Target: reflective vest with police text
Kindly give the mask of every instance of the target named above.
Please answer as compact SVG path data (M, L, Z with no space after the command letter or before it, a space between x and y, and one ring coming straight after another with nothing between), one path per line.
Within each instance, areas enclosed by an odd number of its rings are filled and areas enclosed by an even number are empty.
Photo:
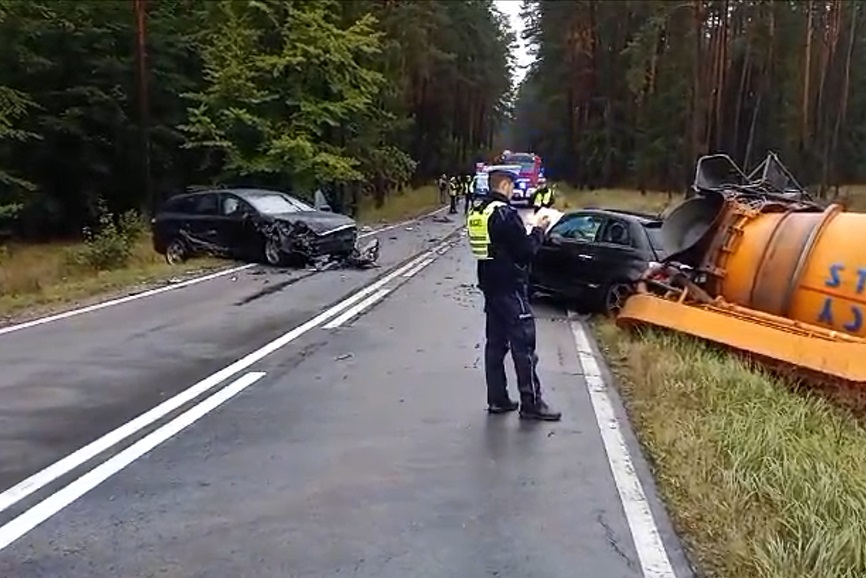
M491 216L498 207L506 205L506 203L499 201L491 201L485 206L473 207L468 214L467 219L467 229L471 251L477 260L487 260L491 258L489 254L490 239L488 228L488 223Z

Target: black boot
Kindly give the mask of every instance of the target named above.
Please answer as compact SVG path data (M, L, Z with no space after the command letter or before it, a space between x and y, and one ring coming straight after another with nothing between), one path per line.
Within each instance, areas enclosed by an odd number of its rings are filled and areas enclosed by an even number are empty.
M491 414L502 414L512 412L519 408L519 404L509 399L508 399L503 402L495 403L489 403L487 411Z
M561 412L554 411L543 401L539 401L538 403L532 404L521 404L519 416L522 419L541 421L560 421L562 416Z

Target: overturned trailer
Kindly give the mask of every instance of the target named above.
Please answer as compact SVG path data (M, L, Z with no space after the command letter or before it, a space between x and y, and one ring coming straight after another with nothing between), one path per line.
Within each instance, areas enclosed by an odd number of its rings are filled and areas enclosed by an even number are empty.
M823 207L813 200L772 152L758 171L746 176L728 156L718 154L699 159L694 184L695 196L675 208L665 219L660 230L668 258L644 273L633 296L627 300L616 320L621 327L654 326L688 334L743 352L779 368L788 369L806 378L866 385L866 214L847 212L839 203Z

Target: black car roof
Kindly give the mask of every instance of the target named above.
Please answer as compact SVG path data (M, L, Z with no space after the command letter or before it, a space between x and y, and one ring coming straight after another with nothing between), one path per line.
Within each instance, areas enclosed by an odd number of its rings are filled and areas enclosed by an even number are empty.
M229 193L244 198L276 194L283 195L287 195L295 199L295 196L283 191L265 189L251 188L223 188L213 187L215 188L201 189L187 192L175 195L172 198L184 196L198 196L206 194L221 193Z
M586 207L572 212L588 212L602 215L629 218L643 225L659 223L663 220L661 217L647 213L620 209L613 209L593 207Z

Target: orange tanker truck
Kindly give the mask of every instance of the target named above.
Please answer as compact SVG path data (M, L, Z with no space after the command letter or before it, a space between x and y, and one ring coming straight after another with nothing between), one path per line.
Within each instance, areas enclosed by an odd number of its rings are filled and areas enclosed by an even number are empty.
M796 370L801 376L866 385L866 214L846 212L841 205L822 206L812 201L772 152L754 174L747 176L725 155L713 155L699 159L694 186L696 195L675 208L664 220L660 233L669 258L646 272L616 319L620 327L655 326L688 334L752 355L774 366Z

